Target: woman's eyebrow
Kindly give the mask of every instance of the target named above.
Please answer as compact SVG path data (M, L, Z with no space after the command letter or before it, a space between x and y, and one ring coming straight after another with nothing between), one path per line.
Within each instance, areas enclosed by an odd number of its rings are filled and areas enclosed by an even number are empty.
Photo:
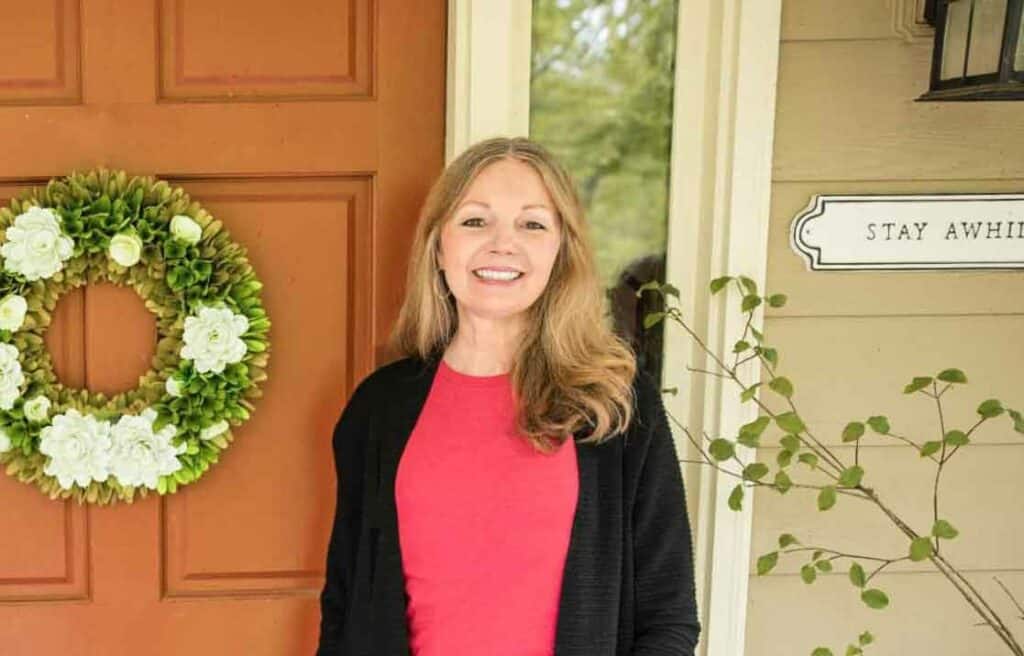
M521 209L545 209L543 210L554 211L550 206L542 204L524 204ZM472 200L468 200L463 203L460 207L471 204L479 205L484 207L490 210L490 205L484 202Z

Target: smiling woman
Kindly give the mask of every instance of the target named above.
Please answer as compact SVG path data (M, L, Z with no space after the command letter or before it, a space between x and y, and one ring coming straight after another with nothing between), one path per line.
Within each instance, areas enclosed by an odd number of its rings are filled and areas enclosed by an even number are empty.
M522 331L525 312L547 285L561 242L561 225L554 204L539 175L529 164L515 159L503 159L489 165L479 173L466 190L466 198L442 228L438 253L438 266L448 287L460 302L460 323L465 329L457 334L451 346L451 359L455 361L466 342L480 344L493 340L511 344ZM501 372L511 368L511 362L498 362ZM505 321L505 317L513 317L515 321Z
M470 147L444 170L424 202L413 241L405 300L392 335L393 345L407 357L379 368L360 383L334 429L333 444L339 486L334 529L328 551L319 655L359 653L432 656L452 654L606 656L652 653L692 654L698 635L691 542L681 472L657 384L637 366L634 352L610 327L583 211L570 176L542 145L524 138L493 138Z

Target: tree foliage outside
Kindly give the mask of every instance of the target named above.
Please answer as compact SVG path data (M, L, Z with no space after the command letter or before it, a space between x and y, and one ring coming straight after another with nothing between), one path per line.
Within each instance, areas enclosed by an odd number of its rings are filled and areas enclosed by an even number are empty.
M645 256L665 254L677 0L533 0L530 133L564 162L577 183L592 228L599 269L607 287L613 287L630 262Z

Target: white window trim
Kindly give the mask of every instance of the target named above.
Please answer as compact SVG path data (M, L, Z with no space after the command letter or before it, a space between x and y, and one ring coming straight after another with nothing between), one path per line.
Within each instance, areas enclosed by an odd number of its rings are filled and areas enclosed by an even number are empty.
M774 115L782 0L679 0L673 125L689 128L673 130L666 277L681 288L681 312L710 348L725 361L744 326L733 290L711 297L706 282L724 273L748 275L764 290L771 184ZM447 162L476 140L495 135L528 135L529 127L531 1L449 0L446 141ZM693 529L698 600L702 626L700 653L706 656L741 656L744 651L753 502L748 490L742 513L729 510L726 499L737 480L703 465L685 465L684 470ZM686 365L709 370L701 350L673 323L668 324L665 337L665 386L676 386L685 393L665 398L667 409L697 435L736 436L739 426L757 417L756 405L739 403L738 390L718 377L688 373ZM684 436L677 434L679 457L695 461L698 456ZM751 365L740 373L747 383L758 382L760 369ZM753 455L741 447L741 460ZM760 307L754 321L762 327Z

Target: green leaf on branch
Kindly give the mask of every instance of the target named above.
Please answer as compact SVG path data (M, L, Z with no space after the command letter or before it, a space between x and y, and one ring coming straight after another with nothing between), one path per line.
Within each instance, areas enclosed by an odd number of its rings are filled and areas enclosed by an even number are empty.
M930 377L914 377L911 383L905 386L904 391L905 394L909 394L920 390L931 384L933 379Z
M761 297L754 294L751 294L744 296L741 305L741 311L746 312L751 311L760 305L762 301Z
M955 383L966 383L967 379L965 375L961 370L955 368L951 368L942 371L937 375L937 379L944 382Z
M787 449L783 449L778 452L776 460L777 460L777 464L781 467L787 467L791 464L792 458L794 452Z
M955 539L958 535L958 530L950 524L947 520L939 519L934 523L931 534L937 538L946 539Z
M771 419L768 415L762 415L753 421L745 424L740 427L740 434L748 434L756 436L760 436L770 423Z
M996 399L988 399L980 404L977 409L978 414L985 418L990 418L995 417L1001 414L1005 411L1000 401Z
M817 500L817 504L820 511L824 511L828 510L834 506L836 502L837 496L836 488L833 486L825 486L819 493Z
M876 609L883 609L889 604L889 599L885 593L878 589L870 589L862 591L861 598L864 603L871 608Z
M637 289L635 293L636 297L641 297L643 292L652 289L658 289L661 287L661 283L657 280L651 280L644 283Z
M776 308L784 306L787 300L787 295L779 293L781 294L774 294L768 297L768 303L771 307Z
M764 575L771 571L776 566L778 559L778 551L774 551L758 558L756 567L758 575Z
M644 329L648 329L650 328L662 320L666 316L666 312L653 312L645 315L643 322Z
M799 461L807 465L812 469L816 469L819 459L817 455L809 452L806 452L799 455L798 458Z
M938 441L927 441L921 446L920 453L921 457L927 457L937 452L941 449L942 443Z
M890 429L890 425L886 416L872 416L867 421L868 425L877 433L882 434L888 434Z
M1024 415L1018 411L1012 409L1008 409L1008 413L1013 421L1015 431L1020 433L1024 433Z
M832 564L830 560L820 560L815 563L815 565L819 571L826 573L831 572L833 568Z
M728 499L728 504L729 508L735 511L740 511L742 508L742 502L744 494L743 484L738 484L733 489Z
M769 471L768 465L758 462L754 462L744 467L742 475L745 480L757 481L765 476Z
M741 402L745 402L751 400L755 394L756 390L762 383L758 382L745 389L741 394Z
M774 377L769 383L770 388L777 393L786 398L790 398L794 391L792 383L785 377Z
M736 441L741 444L750 448L760 448L760 441L759 436L748 433L740 433Z
M710 290L712 294L718 293L720 291L725 287L732 278L731 276L725 276L713 279L710 283Z
M780 438L780 444L784 449L795 452L799 450L801 445L799 437L792 434L787 434Z
M746 276L741 275L738 279L747 292L747 294L757 294L757 286L755 282L750 278Z
M847 424L842 433L842 442L849 442L856 441L862 437L865 432L865 425L861 422L851 422Z
M860 647L850 644L852 645L848 645L844 656L863 656L863 651Z
M943 440L947 445L954 446L962 446L969 443L969 438L963 431L957 430L951 430L946 433Z
M795 434L804 431L806 427L800 417L794 412L786 412L775 417L776 424L785 432Z
M763 333L758 330L753 326L751 324L750 329L752 334L758 342L762 342L764 337Z
M788 474L784 471L778 471L774 478L774 486L781 494L785 494L791 488L793 484Z
M802 565L800 572L800 576L804 583L809 584L813 583L817 576L817 571L815 567L811 565Z
M865 631L858 637L858 641L860 645L864 646L872 643L874 639L873 635L869 632Z
M831 649L824 647L816 647L812 652L811 656L835 656Z
M858 465L854 465L843 470L839 477L839 483L844 486L849 487L857 487L863 478L864 472L863 468Z
M934 553L932 542L930 537L919 537L912 540L909 551L910 560L915 561L921 561L926 559Z
M779 536L778 541L779 547L783 549L794 544L799 544L799 542L795 536L788 533L784 533Z
M866 584L866 575L862 566L858 563L855 562L851 564L849 571L849 578L852 584L859 588L863 588Z
M724 461L733 457L735 451L733 443L726 439L722 438L719 438L712 441L709 446L709 451L713 458L718 461Z
M734 345L732 352L735 353L740 353L750 348L750 344L744 340L738 340Z
M669 283L664 283L661 287L663 294L672 296L678 299L680 298L680 293L678 289L673 285Z
M776 349L767 347L761 347L760 353L773 367L777 367L778 361L778 355Z

